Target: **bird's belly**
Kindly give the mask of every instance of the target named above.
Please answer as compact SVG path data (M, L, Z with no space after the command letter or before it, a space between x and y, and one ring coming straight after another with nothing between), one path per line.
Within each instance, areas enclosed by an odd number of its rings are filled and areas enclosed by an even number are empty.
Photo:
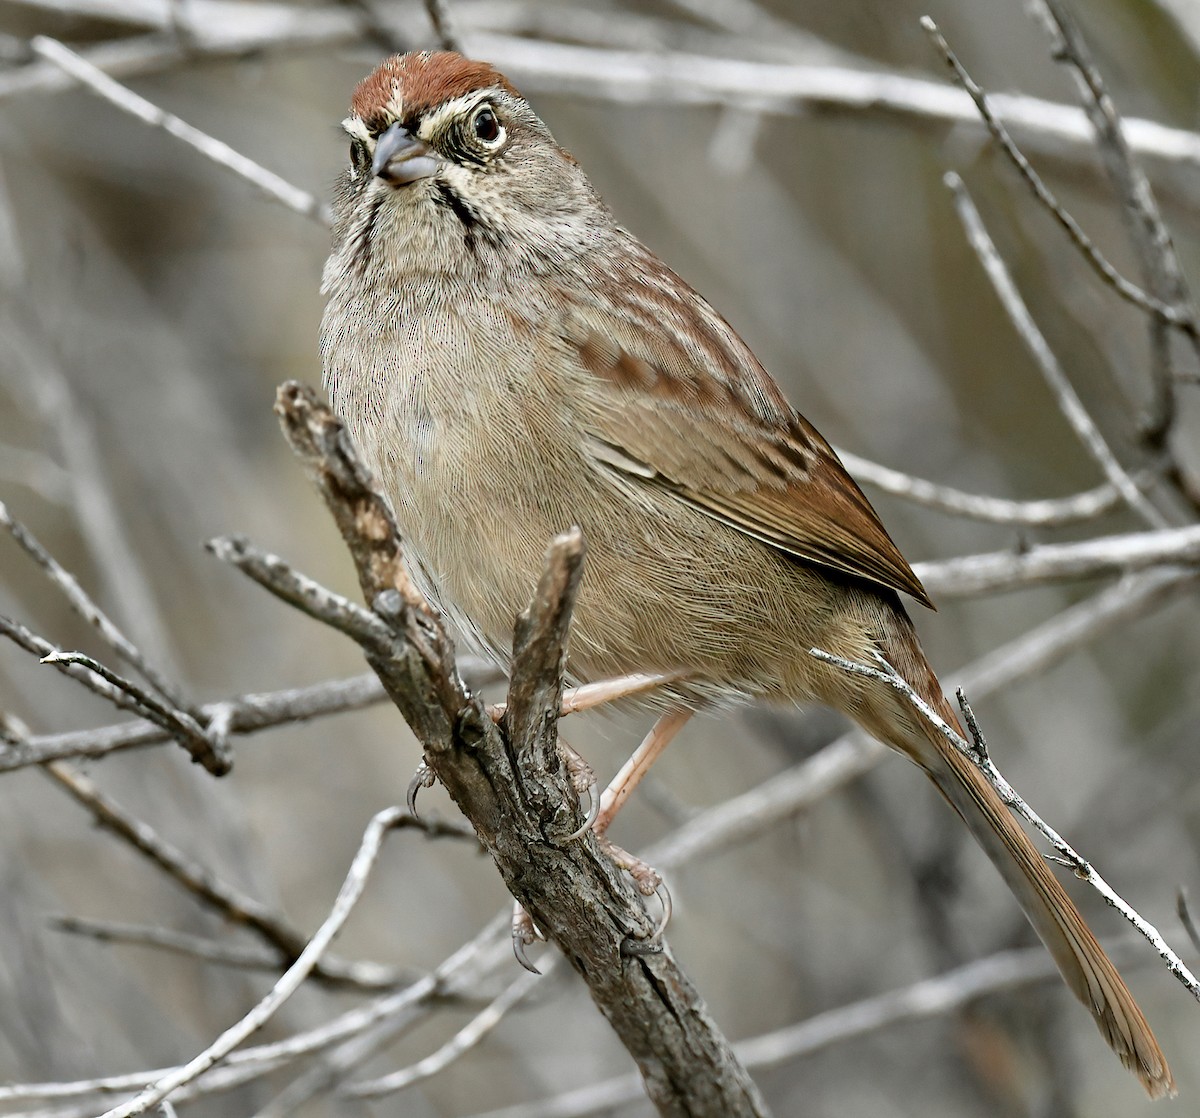
M570 631L568 666L573 678L582 682L636 672L682 672L695 684L684 690L689 701L756 695L794 699L813 698L808 649L816 645L847 653L844 632L830 630L840 612L823 577L672 498L633 501L585 468L565 468L558 456L536 473L538 484L528 489L512 484L515 463L506 447L479 447L468 472L441 458L414 482L405 516L442 606L479 645L503 659L509 655L516 616L528 605L542 570L546 547L554 535L578 524L586 540L584 570ZM456 486L470 488L468 500L446 499ZM464 507L483 511L466 516Z
M387 409L373 411L348 394L335 401L391 503L404 533L407 553L427 575L420 580L473 643L503 659L510 653L515 620L533 596L549 540L575 524L583 530L588 549L569 642L569 670L580 681L637 672L685 672L697 682L696 694L718 697L757 695L803 699L816 694L807 650L815 645L846 654L865 645L865 626L850 634L834 630L846 616L844 595L823 576L665 493L613 483L585 458L553 401L515 400L482 412L458 384L454 393L425 379L390 389Z

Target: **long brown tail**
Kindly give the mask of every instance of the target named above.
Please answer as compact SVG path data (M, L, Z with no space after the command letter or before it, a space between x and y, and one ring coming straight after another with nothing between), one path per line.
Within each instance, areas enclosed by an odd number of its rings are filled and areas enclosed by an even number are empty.
M1175 1095L1175 1084L1164 1056L1146 1020L1128 988L1041 855L975 764L894 694L885 697L877 692L859 715L867 728L920 765L964 822L1002 876L1055 961L1068 987L1091 1013L1108 1044L1153 1098ZM961 728L913 637L903 642L893 663L952 727Z

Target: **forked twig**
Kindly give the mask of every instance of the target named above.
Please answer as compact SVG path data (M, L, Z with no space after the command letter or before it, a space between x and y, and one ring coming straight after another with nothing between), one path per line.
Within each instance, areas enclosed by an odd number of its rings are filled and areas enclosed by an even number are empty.
M1080 855L1018 795L992 762L974 716L960 688L958 696L969 726L973 727L974 739L970 743L948 725L937 713L881 654L875 653L879 668L842 658L814 647L809 654L852 674L884 683L896 691L955 748L963 753L977 765L1004 803L1043 834L1076 876L1088 883L1144 937L1151 943L1173 976L1200 1002L1200 982L1166 942L1156 928L1114 891L1089 862Z
M1167 519L1146 498L1118 460L1083 404L1024 302L961 179L956 173L949 172L943 178L953 195L955 207L968 239L1005 310L1034 359L1065 417L1088 452L1131 507L1139 512L1153 528L1167 527Z
M143 1113L214 1066L268 1021L289 997L300 987L343 926L360 897L387 835L404 813L404 809L393 807L379 812L370 822L340 891L328 916L292 965L254 1008L189 1063L152 1084L129 1101L105 1112L102 1118L128 1118Z

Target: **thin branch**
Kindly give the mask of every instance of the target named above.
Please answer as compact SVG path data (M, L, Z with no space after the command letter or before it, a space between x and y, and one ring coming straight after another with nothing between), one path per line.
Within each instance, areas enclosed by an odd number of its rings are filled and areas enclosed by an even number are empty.
M322 206L314 196L296 187L219 140L190 125L178 117L161 109L116 81L86 59L52 38L37 36L30 42L35 53L108 102L152 127L158 128L179 140L211 161L231 171L257 188L265 195L301 215L328 225L328 219Z
M482 955L492 953L511 918L507 909L448 957L432 972L401 991L375 999L366 1006L353 1009L317 1027L278 1041L233 1051L225 1060L225 1066L207 1073L202 1081L211 1090L225 1089L231 1078L237 1083L275 1071L281 1065L355 1037L381 1022L396 1018L419 1006L452 993L454 981L479 962ZM180 1070L176 1067L135 1071L121 1075L57 1083L0 1084L0 1104L40 1099L62 1099L135 1090ZM199 1093L185 1088L175 1096L178 1102Z
M54 666L73 665L83 667L128 698L131 703L131 708L143 713L161 725L184 747L194 762L201 764L211 775L222 776L228 773L232 764L232 756L227 744L220 735L201 726L187 711L170 706L148 690L108 668L90 656L77 652L54 650L42 657L40 662Z
M1195 315L1183 270L1146 175L1134 157L1120 117L1081 33L1061 0L1041 0L1032 6L1047 27L1055 46L1055 57L1071 66L1084 109L1093 128L1100 153L1120 199L1146 285L1158 300L1182 310L1195 326ZM1152 372L1157 399L1145 433L1151 446L1163 445L1176 416L1175 386L1169 336L1162 318L1151 323ZM1194 328L1187 334L1196 352L1200 356L1200 336Z
M22 648L119 708L147 717L183 746L194 759L215 775L224 775L230 768L230 756L226 745L207 732L185 711L170 708L142 688L83 654L62 651L14 620L0 615L0 633ZM11 752L21 755L20 748L0 750L0 758Z
M136 646L89 596L72 573L64 568L44 547L27 527L12 516L4 502L0 500L0 524L43 571L54 586L61 591L74 612L93 628L104 642L122 659L142 675L160 695L176 708L195 714L192 705L179 687L154 668Z
M968 94L945 83L891 72L839 66L784 64L665 51L624 51L519 38L480 30L470 35L473 50L519 78L522 91L568 93L615 102L749 107L759 112L789 114L837 113L860 114L922 127L963 125L983 129L976 109ZM1091 158L1093 137L1084 112L1073 106L1017 94L998 94L991 97L992 112L1028 141L1079 159ZM1128 136L1136 151L1175 163L1200 166L1200 134L1171 128L1143 119L1125 121Z
M1092 538L1077 543L1036 545L1021 550L972 555L916 564L913 569L929 591L943 597L967 596L1000 593L1063 580L1121 574L1161 565L1192 565L1200 563L1200 526L1192 526Z
M160 1079L126 1103L106 1111L102 1118L131 1118L155 1105L217 1064L269 1020L282 1005L303 983L340 930L361 896L386 836L404 814L403 808L387 808L374 816L366 829L359 849L329 915L295 961L269 992L252 1010L185 1066Z
M645 860L665 871L751 840L818 803L835 790L875 768L888 753L887 747L860 732L852 732L834 741L813 756L748 791L705 810L644 853ZM978 698L989 696L1020 681L1038 676L1068 655L1122 623L1141 616L1165 600L1197 584L1196 573L1163 568L1132 576L1059 614L953 674Z
M735 1047L749 1069L768 1069L815 1053L837 1044L864 1037L896 1025L949 1015L987 996L1015 990L1059 978L1053 959L1041 947L1006 950L914 984L819 1013L795 1024L736 1043ZM636 1102L642 1094L635 1076L619 1076L541 1100L477 1114L473 1118L590 1118ZM1110 955L1120 962L1133 957L1133 948L1142 942L1133 938L1107 946Z
M261 693L252 693L200 706L197 712L204 723L223 715L227 722L226 733L244 735L296 722L364 708L385 701L386 695L376 676L371 673L345 679L326 681L304 687ZM122 750L160 745L174 739L160 724L146 720L136 720L92 729L34 736L0 750L0 772L74 758L98 758Z
M443 50L463 52L462 40L456 30L455 21L451 15L448 0L423 0L438 43Z
M968 239L1005 310L1034 359L1066 419L1089 453L1130 506L1139 512L1152 527L1161 528L1168 526L1166 519L1145 497L1117 459L1079 398L1045 338L1039 330L988 233L960 177L951 171L943 177L953 194L955 207Z
M981 737L970 744L950 726L882 656L878 657L883 667L876 667L847 660L813 647L810 654L849 673L882 682L896 690L954 747L962 752L978 766L1002 800L1007 805L1044 835L1078 877L1089 884L1138 931L1149 941L1166 964L1168 971L1200 1002L1200 983L1152 924L1115 892L1088 861L1081 856L1018 795L992 762ZM967 710L961 687L957 694Z
M916 504L946 513L992 523L1030 527L1056 527L1093 520L1112 510L1123 502L1121 493L1110 482L1069 497L1022 501L970 493L904 473L838 448L837 454L851 474L859 481Z
M1183 308L1168 304L1152 296L1120 274L1104 256L1078 223L1062 205L1014 142L1006 127L993 113L988 97L967 71L932 19L926 16L919 21L944 58L958 83L969 94L988 130L1021 176L1029 186L1034 196L1056 220L1099 277L1123 298L1140 309L1175 326L1183 328L1190 334L1196 334L1196 324L1190 312Z
M749 107L773 114L845 113L872 117L920 128L954 126L983 127L968 94L941 82L883 70L833 65L803 65L723 58L665 50L620 50L507 35L488 28L504 24L498 16L488 23L489 5L480 5L470 25L472 51L518 77L525 92L571 93L605 101ZM228 5L214 0L188 0L189 51L185 52L174 40L157 33L98 45L79 53L96 68L115 76L130 77L170 70L205 57L239 57L263 52L333 47L362 39L361 21L343 6L303 9L284 4L245 4L246 17L231 24ZM993 112L1028 143L1085 161L1093 154L1093 136L1085 114L1076 107L1023 95L995 94L990 99ZM1126 136L1135 152L1184 166L1200 167L1200 134L1143 119L1125 119ZM0 98L66 90L75 80L55 66L37 61L0 73ZM476 5L462 4L463 16L476 11Z
M179 932L172 929L63 915L50 918L49 926L56 931L106 943L147 947L230 968L272 972L281 970L280 952L253 947L225 944L207 937ZM411 979L397 973L396 981L389 985L394 986Z
M485 927L473 941L448 959L434 972L435 990L421 1002L413 1002L405 1012L395 1012L349 1038L334 1051L325 1055L321 1062L307 1069L264 1107L253 1118L285 1118L310 1100L335 1088L362 1063L389 1045L416 1023L435 995L444 998L452 995L455 989L459 999L478 991L485 976L465 975L468 964L475 961L508 927L511 909L505 909ZM548 974L562 958L555 955L545 969Z
M508 1012L515 1007L533 990L541 975L525 972L512 982L483 1010L435 1052L410 1066L376 1079L357 1083L343 1089L342 1095L353 1098L376 1098L397 1092L440 1073L482 1041L501 1021Z
M385 701L388 697L375 673L270 692L245 694L198 707L199 721L208 724L224 719L226 736L250 734L309 719L362 709ZM158 724L144 720L57 734L31 736L0 750L0 773L51 761L78 758L99 758L118 751L159 745L174 739ZM474 690L505 678L495 664L476 657L463 657L459 664L463 677ZM605 683L584 685L564 692L561 714L566 715L595 706L594 696L605 691ZM675 675L644 676L643 690L649 692L674 679ZM499 703L488 708L495 719L503 715L507 704ZM628 687L622 695L636 693Z
M281 600L311 617L340 631L364 647L381 648L388 646L390 638L388 627L368 609L330 590L297 571L280 557L257 548L242 536L214 538L205 545L219 559L236 567Z
M43 769L96 818L97 822L126 842L189 892L221 914L230 923L247 927L283 954L289 962L297 958L303 949L306 938L265 905L220 879L200 863L162 838L152 827L135 817L99 790L93 781L62 763L54 762Z

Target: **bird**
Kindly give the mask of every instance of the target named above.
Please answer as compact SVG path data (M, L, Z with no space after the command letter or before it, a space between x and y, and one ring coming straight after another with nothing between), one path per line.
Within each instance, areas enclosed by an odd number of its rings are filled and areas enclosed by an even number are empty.
M743 340L709 303L616 220L585 174L513 85L491 65L450 51L423 51L388 57L357 85L345 121L350 156L334 187L332 249L323 273L320 345L326 392L396 515L419 582L472 640L502 657L539 574L547 541L572 524L581 527L589 548L573 616L567 668L581 682L658 672L670 681L655 694L661 716L596 822L604 828L636 778L697 708L734 702L822 703L839 711L922 769L991 860L1108 1044L1153 1098L1175 1093L1168 1063L1136 1001L1045 860L975 764L888 682L812 656L813 648L854 664L886 663L952 730L962 728L923 652L901 596L931 607L925 589L826 440L792 405Z

